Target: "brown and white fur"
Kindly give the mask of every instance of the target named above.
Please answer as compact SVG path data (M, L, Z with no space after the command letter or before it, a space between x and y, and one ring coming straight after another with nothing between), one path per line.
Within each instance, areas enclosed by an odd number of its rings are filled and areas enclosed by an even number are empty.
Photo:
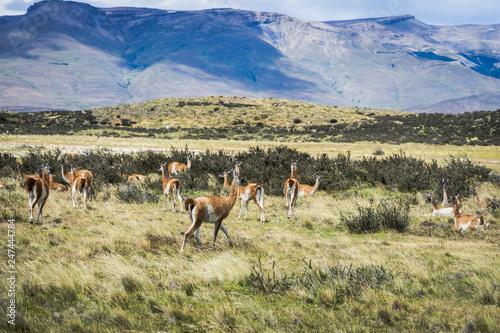
M443 191L443 197L442 206L443 208L448 207L452 208L452 205L449 201L450 196L449 191L449 187L448 185L449 179L446 179L446 181L443 177L442 181Z
M4 186L4 185L1 181L0 183L0 188L3 188Z
M482 210L486 210L488 205L487 206L487 201L483 200L480 200L478 195L477 193L477 189L479 188L475 187L477 188L470 188L470 190L474 197L474 200L477 206Z
M193 155L189 154L188 155L187 165L179 162L173 162L168 165L168 171L171 176L178 175L186 171L187 170L191 169L191 164L192 156Z
M260 221L265 223L264 209L263 204L265 192L264 187L257 183L247 183L247 186L240 186L239 189L238 195L240 206L240 210L238 220L240 220L242 212L244 202L245 206L245 214L244 221L247 217L249 202L252 198L255 203L259 209L260 213ZM241 163L237 163L235 169L241 179L242 176L241 171Z
M89 187L89 183L88 178L83 175L79 175L77 174L75 169L72 169L71 174L72 172L72 185L71 183L72 195L73 207L76 208L79 206L81 199L81 194L83 191L83 196L84 206L85 210L87 208L86 203L87 199L87 195ZM75 206L75 197L77 198L76 202L77 202Z
M86 170L75 170L75 176L82 176L86 178L86 184L88 191L89 201L92 201L95 197L95 192L92 184L94 173L90 171ZM73 169L68 171L67 166L67 159L64 158L60 160L61 166L61 171L64 181L68 183L72 188L73 182Z
M320 181L322 177L321 175L316 175L316 181L313 187L305 184L300 184L299 189L299 197L311 196L315 194L319 186Z
M132 183L141 182L146 182L147 178L146 176L139 174L133 174L128 176L124 175L127 180Z
M52 190L59 192L67 191L68 190L67 186L64 185L59 183L54 182L54 175L49 175L49 188Z
M28 176L22 171L22 165L17 166L20 175L25 181L25 189L27 193L28 197L28 203L30 211L30 218L29 223L33 223L33 211L36 204L38 204L38 214L35 223L38 223L39 219L41 224L43 222L43 208L47 199L49 195L49 167L47 166L43 167L42 177L38 177Z
M296 201L299 195L299 191L300 185L296 178L296 165L298 161L292 162L291 165L291 176L285 183L284 190L284 194L286 202L286 217L291 218L294 214L294 209Z
M175 197L177 194L181 207L181 212L183 211L181 194L182 190L182 186L179 180L174 178L167 178L167 170L166 163L160 166L162 174L163 188L163 193L165 196L165 200L163 210L162 212L165 212L168 198L169 194L172 201L172 205L173 209L172 213L176 213L175 206L176 204Z
M432 216L443 216L454 217L453 208L454 207L446 207L438 208L433 195L432 194L428 194L426 198L426 203L432 203L433 209ZM458 203L459 209L461 209L462 203L461 199L457 196L456 199ZM462 213L461 210L458 212Z
M232 172L230 171L225 171L218 176L224 179L223 188L224 189L230 188L230 185L228 181L229 175Z
M199 228L203 222L214 224L213 247L215 247L215 243L219 229L221 229L228 239L230 245L232 246L233 243L229 236L227 229L222 225L222 221L227 218L236 201L239 186L246 186L247 182L243 179L235 172L233 180L231 184L230 194L227 198L215 196L206 196L195 198L196 199L189 198L184 201L184 206L192 221L192 225L184 235L184 239L180 251L183 251L187 238L196 231L196 239L201 247L200 231Z
M455 226L451 229L456 230L465 230L472 231L476 230L481 227L488 227L489 225L484 217L480 215L476 216L467 214L461 214L459 211L459 206L458 202L455 197L451 197L451 202L453 205L453 209Z

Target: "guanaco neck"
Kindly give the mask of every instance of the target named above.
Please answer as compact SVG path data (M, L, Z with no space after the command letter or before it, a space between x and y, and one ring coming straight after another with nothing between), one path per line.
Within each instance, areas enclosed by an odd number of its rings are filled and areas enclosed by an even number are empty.
M46 182L48 183L46 184L50 184L50 179L48 169L46 166L43 170L42 175L42 179Z
M448 186L447 184L443 184L443 206L449 206L449 200L448 202L449 195Z
M223 188L227 188L231 186L228 182L228 173L225 173L224 177L224 181Z
M317 190L319 186L320 178L318 177L317 176L316 181L312 189L311 194L311 195L315 193Z
M232 208L234 205L236 201L238 195L239 189L239 177L234 177L232 182L230 192L226 202L227 202L229 208Z
M453 205L453 213L455 218L457 218L461 216L458 205L458 202L454 202Z
M18 169L20 176L25 180L26 180L28 176L22 171L22 167L20 166L19 165Z
M191 169L191 161L192 157L188 156L187 165L187 169Z
M291 178L294 178L295 180L296 176L296 164L294 163L292 163L291 168Z
M476 203L477 204L481 205L482 204L481 200L480 200L478 195L477 192L474 192L473 195L474 195L474 199Z
M164 164L161 165L162 174L162 178L163 182L169 178L166 175L166 165Z
M67 168L66 163L64 160L61 164L61 171L63 179L69 183L72 184L73 178L74 180L73 172L68 172Z
M433 196L431 196L431 202L434 209L434 210L438 210L438 208L435 200Z

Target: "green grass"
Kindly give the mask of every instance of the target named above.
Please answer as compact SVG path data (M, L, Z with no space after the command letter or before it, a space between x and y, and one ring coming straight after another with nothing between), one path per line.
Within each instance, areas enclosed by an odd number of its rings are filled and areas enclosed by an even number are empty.
M285 219L284 198L267 196L265 200L266 223L258 223L258 208L251 202L248 221L237 221L239 206L237 202L225 223L236 246L230 248L224 233L219 233L215 248L211 247L212 225L201 225L202 249L190 238L184 252L179 254L183 233L191 225L186 213L162 213L161 188L157 192L159 203L127 204L120 200L115 186L102 189L87 210L72 208L68 193L51 193L46 207L43 225L29 225L24 189L19 178L4 178L5 187L0 194L1 215L0 242L7 244L7 219L16 211L17 329L35 332L79 331L83 332L150 331L347 331L373 332L378 331L460 331L472 325L476 331L499 331L500 271L498 213L483 213L492 224L491 230L475 232L453 232L450 219L427 216L432 210L418 193L410 199L410 225L406 233L387 230L372 234L351 234L341 222L341 214L356 213L356 205L367 206L372 198L375 202L409 195L375 188L330 195L320 191L316 197L299 199L294 220ZM7 296L6 261L2 261L0 289L1 312L5 319ZM491 184L481 184L481 197L499 197L500 190ZM476 213L472 199L464 201L464 212ZM5 331L8 325L3 321L0 327ZM7 256L5 244L2 256Z

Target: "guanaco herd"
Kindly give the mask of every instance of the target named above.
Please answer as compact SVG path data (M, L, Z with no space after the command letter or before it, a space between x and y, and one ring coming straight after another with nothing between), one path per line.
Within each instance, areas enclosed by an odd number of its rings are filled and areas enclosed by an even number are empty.
M433 195L427 195L426 203L432 203L433 209L433 213L430 215L437 216L444 216L453 217L455 225L451 228L454 230L468 230L472 231L489 226L485 218L481 215L463 214L461 210L462 202L459 196L450 196L448 183L449 179L442 178L443 195L442 208L438 208ZM483 210L487 209L487 202L479 200L476 187L470 189L476 203L479 209Z
M225 234L231 247L233 243L226 228L222 223L228 216L238 198L240 205L238 220L241 219L244 204L245 208L244 221L247 217L249 203L252 199L260 210L260 222L265 222L264 209L264 187L256 183L248 183L242 176L241 163L237 163L231 170L223 172L220 177L224 178L224 188L230 188L229 197L210 196L182 199L182 185L180 181L173 177L191 169L192 155L187 156L187 164L176 162L168 164L162 163L159 170L161 174L165 199L162 212L165 212L169 196L172 204L172 213L176 213L176 197L179 201L181 213L185 210L193 223L185 233L180 252L184 249L187 238L194 233L197 241L201 247L200 232L200 227L203 222L215 224L212 243L214 247L219 228ZM67 186L53 182L53 171L47 164L33 175L26 175L22 169L22 165L17 165L18 171L25 182L25 189L27 193L30 212L30 223L43 223L43 208L51 190L60 191L67 191ZM432 203L433 209L432 216L446 216L453 217L455 224L452 229L457 230L475 230L479 228L489 226L484 217L480 215L463 214L461 210L462 202L459 196L450 196L449 191L448 180L443 179L443 196L442 207L438 208L433 195L427 195L426 203ZM87 170L67 169L67 157L79 157L75 154L68 154L60 160L62 177L69 186L74 209L79 206L83 195L83 207L87 208L87 198L90 202L96 197L92 183L95 174ZM286 204L286 217L291 218L294 214L295 205L298 197L311 196L315 194L319 186L321 175L317 175L314 186L300 184L297 179L297 161L291 161L291 177L285 181L284 192ZM487 209L487 202L479 199L476 188L470 188L476 203L480 209ZM142 182L146 180L145 176L136 174L122 176L130 182ZM33 222L34 209L38 204L38 213L35 222ZM232 183L228 182L231 172L233 176ZM4 184L0 183L0 189Z

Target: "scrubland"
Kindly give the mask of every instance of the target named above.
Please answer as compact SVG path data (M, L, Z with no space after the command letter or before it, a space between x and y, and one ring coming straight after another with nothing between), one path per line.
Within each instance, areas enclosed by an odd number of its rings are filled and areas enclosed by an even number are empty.
M149 171L149 183L132 185L118 180L114 183L98 182L97 200L88 203L88 209L73 208L69 193L51 192L44 210L44 224L28 225L29 214L22 179L2 166L0 238L2 242L2 256L7 259L7 220L15 219L16 326L0 323L3 330L42 332L189 331L310 331L371 332L434 331L495 332L500 330L500 302L499 209L479 212L471 196L465 193L463 212L483 214L491 225L489 229L472 232L452 231L453 218L429 216L433 209L425 201L422 189L397 190L401 183L384 183L374 180L354 162L347 168L339 158L330 163L346 173L360 173L344 177L336 173L328 174L316 196L299 199L292 220L285 217L284 199L278 192L288 173L289 154L299 157L298 180L310 184L316 169L306 167L305 162L312 161L320 166L330 161L295 150L281 149L276 154L283 154L282 170L263 184L266 189L265 206L266 223L258 222L258 208L251 201L247 220L237 220L239 208L238 201L224 223L234 243L232 248L223 233L219 233L214 249L212 243L213 225L201 225L202 248L193 237L189 239L184 252L179 253L184 233L191 224L186 213L162 212L163 198L158 174ZM386 228L376 232L351 233L342 220L384 200L406 208L410 223L402 232ZM480 198L498 198L500 191L496 178L480 178L484 170L470 167L482 164L473 160L468 164L460 159L442 162L445 172L450 165L467 168L471 173L462 179L480 186ZM181 179L186 185L184 196L208 194L228 195L221 187L222 181L214 175L201 189L195 187L208 170L192 168L191 175ZM49 160L60 151L37 148L21 153L22 146L11 149L26 166L39 155ZM1 313L5 319L8 301L7 260L2 260L0 289ZM242 165L248 181L259 181L259 174L249 171L251 160ZM166 157L184 162L185 150L167 151ZM403 165L413 165L418 162L401 155L390 158L386 161L402 161ZM143 168L156 168L156 154L143 152L142 159L155 161ZM365 143L364 154L371 156L381 145ZM233 160L226 156L210 167L221 168ZM111 178L110 171L96 175L96 181ZM404 178L402 182L415 187L415 180ZM99 151L94 154L111 158L112 153ZM439 185L428 188L440 196ZM454 154L454 147L445 146L442 150ZM4 155L3 162L15 163ZM92 154L87 163L96 163ZM432 181L432 174L421 179ZM132 160L127 166L140 165Z

